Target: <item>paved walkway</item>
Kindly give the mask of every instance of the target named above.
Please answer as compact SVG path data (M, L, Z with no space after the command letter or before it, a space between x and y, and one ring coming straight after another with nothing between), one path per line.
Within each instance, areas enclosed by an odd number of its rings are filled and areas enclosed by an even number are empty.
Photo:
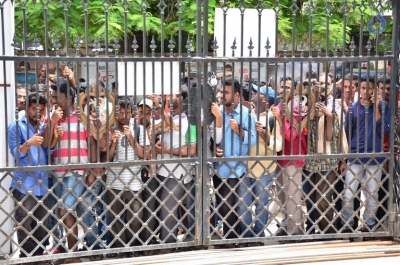
M337 241L325 241L319 242L277 245L271 245L259 247L230 249L212 249L151 256L121 259L114 260L110 259L94 262L83 262L78 264L83 265L134 265L139 264L143 265L158 264L205 265L240 264L266 264L270 265L285 264L308 264L323 265L364 264L377 264L377 262L387 265L392 264L399 264L400 260L400 246L391 241L373 241L359 242Z

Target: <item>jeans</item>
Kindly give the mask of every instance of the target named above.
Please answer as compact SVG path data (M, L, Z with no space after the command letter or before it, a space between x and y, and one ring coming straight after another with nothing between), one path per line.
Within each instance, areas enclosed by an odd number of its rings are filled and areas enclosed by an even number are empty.
M256 178L250 178L246 176L242 177L238 189L238 195L243 201L238 205L237 210L240 219L242 218L240 225L243 237L255 237L264 236L264 230L267 226L268 218L268 210L267 210L269 199L269 186L275 176L275 172L269 175L265 175L258 179ZM255 220L254 227L252 227L252 206L255 205Z
M45 228L47 225L48 219L46 216L47 212L48 200L42 196L38 196L34 197L28 194L24 194L15 189L12 193L15 200L15 217L17 228L17 238L21 248L20 257L26 257L30 255L36 256L38 255L42 255L45 248L45 243L48 239L48 234ZM38 205L38 200L43 200L43 205ZM43 225L38 225L38 222L43 222Z
M159 204L156 193L159 186L158 178L149 176L147 171L144 173L142 169L142 180L146 185L141 192L143 204L146 206L143 209L143 214L142 219L144 223L147 223L147 227L143 227L143 229L140 233L140 237L142 241L148 244L153 244L157 243L157 235L159 232L159 228L157 216Z
M58 205L58 208L75 210L77 201L79 197L81 197L85 189L85 177L77 173L73 174L75 175L70 176L66 176L59 179L56 186L54 190L58 198L62 199L62 203ZM72 189L71 191L68 189Z
M111 227L114 235L118 235L118 238L114 241L114 246L118 248L127 247L131 246L138 245L138 240L133 240L141 226L142 211L139 211L142 205L141 204L141 195L135 196L139 191L125 190L120 190L112 189L112 191L108 190L107 192L107 204L111 206L111 208L108 212L109 216L112 221ZM124 221L124 216L127 218ZM127 205L130 208L126 208ZM118 198L115 196L118 195Z
M88 247L92 247L101 243L101 240L97 238L98 232L98 228L96 224L96 219L93 213L94 211L95 213L96 198L100 190L102 185L101 181L96 182L92 183L92 190L90 191L85 187L82 194L82 202L77 205L76 209L77 215L81 218L83 223L82 227L85 233L86 243ZM88 229L91 228L91 231Z
M188 190L187 193L185 200L186 202L186 207L190 212L191 213L187 215L188 223L188 231L194 235L195 231L195 192L196 194L195 187L195 183L193 180L188 183L185 184L186 189Z
M167 243L177 243L177 238L178 226L182 223L182 219L180 218L178 213L179 209L180 202L183 198L185 193L183 185L183 179L179 180L174 177L165 178L165 177L159 175L158 178L163 182L162 187L159 192L159 196L160 200L163 204L160 208L160 221L165 223L161 226L161 230L160 239Z
M313 223L317 223L320 233L334 233L335 231L333 226L334 214L334 209L331 205L333 201L332 199L333 189L331 188L336 178L336 172L332 170L333 171L322 171L310 172L306 170L302 170L310 177L308 184L308 193L305 194L310 198L307 201L307 210L310 215L310 219L312 219ZM312 226L308 227L308 221L307 223L307 227L309 230ZM306 192L304 186L303 187L303 191ZM309 232L311 232L316 228L314 228Z
M57 211L58 207L57 206L57 199L55 194L55 190L54 190L57 185L57 178L56 178L49 176L48 183L48 187L53 190L54 194L49 192L48 198L47 196L48 202L49 210L53 212L54 215L49 214L47 227L51 232L52 230L53 237L52 242L49 242L51 246L56 246L63 237L63 226L58 224L57 219L58 221Z
M238 200L238 195L234 192L239 181L239 178L233 178L223 179L215 175L213 177L213 183L216 194L215 193L217 203L216 208L217 212L216 215L219 215L223 226L223 231L224 237L228 239L233 238L238 238L238 235L240 235L240 231L239 225L236 224L238 219L237 212L235 212L236 204Z
M343 197L343 201L342 214L344 220L348 222L351 227L354 223L353 216L354 209L353 200L359 184L360 182L367 188L362 188L362 192L366 201L366 205L363 218L366 224L371 227L375 225L376 223L375 215L376 213L378 202L378 194L379 184L381 181L382 171L379 165L364 165L352 164L350 170L346 171L345 182L345 189Z
M282 178L284 184L280 187L280 192L284 194L285 200L281 201L283 205L284 210L287 217L287 230L289 234L295 235L304 234L304 218L302 210L298 205L302 205L302 170L296 166L292 165L286 165L284 169L281 170Z
M307 171L308 170L303 170L303 172L306 176L306 177L304 175L302 176L303 184L303 190L305 197L306 204L308 215L308 217L306 221L306 231L310 234L314 234L315 232L315 227L313 227L315 224L316 219L314 215L314 213L312 209L313 207L313 203L311 199L310 193L311 189L309 181L306 180L306 178L307 177L309 177L311 182L311 172Z

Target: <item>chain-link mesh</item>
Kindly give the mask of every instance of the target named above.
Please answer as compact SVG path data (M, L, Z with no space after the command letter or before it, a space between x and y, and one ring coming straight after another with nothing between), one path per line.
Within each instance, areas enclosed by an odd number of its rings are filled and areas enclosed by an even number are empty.
M119 3L92 1L63 1L59 2L5 1L0 3L0 18L3 22L14 19L15 24L1 23L0 85L5 88L0 98L0 105L4 106L1 153L0 204L0 254L8 264L47 260L72 262L84 257L93 260L171 252L201 246L220 248L264 245L265 241L300 242L313 240L393 237L397 235L398 183L397 143L398 139L398 3L394 1L279 1L221 1L217 3L178 1L123 1Z

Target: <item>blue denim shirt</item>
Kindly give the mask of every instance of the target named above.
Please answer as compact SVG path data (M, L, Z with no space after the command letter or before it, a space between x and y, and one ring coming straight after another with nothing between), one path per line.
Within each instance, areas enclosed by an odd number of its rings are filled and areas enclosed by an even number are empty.
M252 146L256 144L256 139L255 120L253 115L249 115L249 111L246 107L239 105L233 110L231 114L225 113L222 106L221 109L221 113L223 113L224 131L223 137L221 144L223 147L224 157L232 157L237 156L239 157L248 156L249 152L249 146ZM220 168L218 170L220 178L236 178L240 177L247 172L247 162L239 161L231 161L222 163ZM228 124L233 114L233 117L245 132L245 135L243 141L239 136L239 135L232 130ZM215 168L218 168L219 164L217 164ZM230 172L233 170L235 173Z
M16 167L38 166L43 165L47 165L47 150L41 146L33 146L29 148L27 153L25 154L19 151L19 146L23 145L27 140L33 136L36 132L33 126L27 122L26 116L22 116L18 123L14 122L8 126L8 143L10 151L15 160ZM47 193L48 181L48 175L47 170L36 170L32 171L14 171L10 189L15 188L23 194L27 194L27 191L32 191L35 196L42 196ZM43 132L43 128L41 125L39 129L41 135ZM19 155L19 164L17 159ZM18 139L17 136L17 129L18 131ZM29 137L28 134L28 129L29 131Z

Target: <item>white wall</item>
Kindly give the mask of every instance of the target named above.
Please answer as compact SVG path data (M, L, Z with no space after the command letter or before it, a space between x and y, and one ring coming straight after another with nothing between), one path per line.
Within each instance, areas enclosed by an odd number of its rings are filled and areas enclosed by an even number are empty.
M6 118L8 123L14 121L15 117L15 89L14 91L15 84L14 61L7 61L5 66L6 76L3 75L4 68L3 61L0 61L0 84L8 84L11 86L0 86L0 118L2 126L0 126L0 169L9 166L13 166L13 158L9 154L6 140L6 131L7 129ZM4 173L0 173L1 180L0 199L1 210L0 213L0 237L0 254L10 253L10 244L2 244L7 241L4 234L11 234L13 223L9 220L2 224L6 218L6 213L10 213L13 207L12 199L6 199L6 192L9 188L11 179L8 175L3 179ZM1 31L4 29L5 37L5 55L11 55L15 54L11 45L14 32L14 8L10 0L6 0L4 6L4 21L6 21L6 25L0 25L0 53L3 52L2 42L3 44L2 35L3 35ZM10 165L6 165L6 159L8 155ZM5 103L7 101L7 109L4 109ZM4 94L4 88L6 91L6 97Z
M255 9L247 9L244 11L243 34L243 54L241 54L241 38L242 34L241 29L242 28L241 21L241 11L237 8L228 8L226 15L226 29L224 33L224 11L220 8L216 8L215 13L214 35L218 41L217 57L224 57L223 48L225 45L225 57L232 57L232 51L231 46L236 36L236 44L237 48L235 51L235 57L249 57L249 49L247 48L251 37L254 47L252 57L266 57L266 49L265 49L267 38L269 38L271 48L269 51L270 57L275 57L276 49L275 45L276 33L276 26L275 12L271 9L266 9L261 12L261 25L259 28L259 12ZM260 46L260 55L258 52L259 47L258 43L259 37L261 41ZM223 42L224 35L226 35L226 43ZM261 33L259 35L259 29Z
M160 94L178 93L180 89L180 84L179 61L169 63L171 62L137 62L136 64L132 62L125 63L119 62L118 65L118 80L119 90L121 94L125 94L125 86L127 89L127 95L149 95L153 93ZM126 66L126 75L125 72L125 64ZM135 78L135 73L136 75L136 81Z

